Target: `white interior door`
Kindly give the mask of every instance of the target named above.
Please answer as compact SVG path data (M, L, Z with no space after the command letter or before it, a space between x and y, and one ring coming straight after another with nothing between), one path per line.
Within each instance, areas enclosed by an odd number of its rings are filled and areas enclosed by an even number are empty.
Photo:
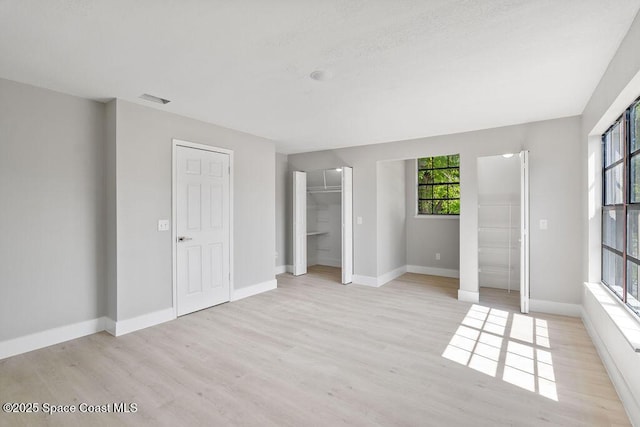
M229 167L230 155L186 147L176 146L176 233L177 239L176 258L176 294L177 314L182 315L216 305L230 300L230 171Z
M343 167L342 170L342 243L342 283L347 284L352 282L353 268L353 195L352 189L353 183L351 167Z
M306 172L294 171L293 174L293 275L296 276L307 273L307 186Z
M520 265L520 287L521 309L522 313L529 313L529 307L530 286L529 261L529 234L530 229L529 218L529 151L522 151L520 154L521 172L520 181L521 187L520 191L521 203L521 221L520 240L521 248L520 252L521 256Z

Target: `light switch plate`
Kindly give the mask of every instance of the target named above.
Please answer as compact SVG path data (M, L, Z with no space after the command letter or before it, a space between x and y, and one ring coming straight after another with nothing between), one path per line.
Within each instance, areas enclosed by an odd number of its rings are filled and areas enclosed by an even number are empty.
M169 231L170 225L169 220L167 219L163 220L158 220L158 231Z
M548 228L548 221L545 219L541 219L539 222L539 226L540 230L547 230Z
M360 216L359 215L356 219L356 223L359 225L362 225L363 223L363 218Z

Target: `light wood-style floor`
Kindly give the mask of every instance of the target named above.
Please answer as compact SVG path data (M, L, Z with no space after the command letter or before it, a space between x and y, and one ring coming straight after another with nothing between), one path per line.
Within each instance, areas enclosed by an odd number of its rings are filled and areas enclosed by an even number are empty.
M139 411L128 414L31 414L17 415L0 413L0 425L118 425L373 426L536 426L629 425L629 421L580 319L548 315L517 316L512 303L510 313L501 304L500 291L483 292L483 301L477 306L457 301L457 280L409 273L380 288L338 284L339 270L317 266L304 276L280 275L276 290L185 316L174 321L117 338L101 333L0 361L0 402L47 402L61 404L136 402ZM532 376L544 376L545 388L536 381L529 391L505 374L512 371L527 376L527 344L538 354ZM514 323L526 324L537 319L534 343L528 343L526 334L516 336ZM477 361L496 354L495 373ZM474 353L468 363L464 356L465 347ZM537 339L547 334L548 346ZM502 336L499 330L500 319L505 319ZM541 368L540 360L553 367ZM473 349L467 345L477 336Z

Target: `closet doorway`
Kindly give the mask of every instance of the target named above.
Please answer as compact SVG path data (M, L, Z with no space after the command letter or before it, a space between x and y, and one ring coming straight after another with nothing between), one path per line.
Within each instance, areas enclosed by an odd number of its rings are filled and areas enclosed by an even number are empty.
M509 308L519 307L521 312L528 313L529 309L529 197L528 152L524 151L518 154L508 154L478 158L478 267L480 300L489 300Z
M340 167L338 168L311 171L307 172L297 171L293 172L293 274L297 276L307 273L307 268L314 265L341 268L341 283L346 284L351 283L353 272L353 234L352 201L352 167Z

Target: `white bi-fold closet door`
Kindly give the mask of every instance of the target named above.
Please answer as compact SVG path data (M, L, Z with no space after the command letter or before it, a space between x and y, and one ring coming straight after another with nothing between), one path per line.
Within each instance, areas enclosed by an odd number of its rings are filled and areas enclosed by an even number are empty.
M314 225L308 223L309 204L314 198L323 197L330 197L335 201L336 196L340 207L340 215L335 234L339 234L340 241L336 251L340 251L340 255L337 261L340 265L342 270L342 276L341 283L346 284L351 283L353 272L353 247L352 168L347 167L332 170L332 175L339 171L339 185L333 185L327 182L327 175L322 171L318 171L324 179L323 185L309 184L307 173L299 171L293 172L293 275L301 275L307 273L308 256L316 256L308 253L308 243L316 241L324 233L308 229Z
M177 145L175 149L175 191L176 273L176 315L182 315L230 301L230 154Z

